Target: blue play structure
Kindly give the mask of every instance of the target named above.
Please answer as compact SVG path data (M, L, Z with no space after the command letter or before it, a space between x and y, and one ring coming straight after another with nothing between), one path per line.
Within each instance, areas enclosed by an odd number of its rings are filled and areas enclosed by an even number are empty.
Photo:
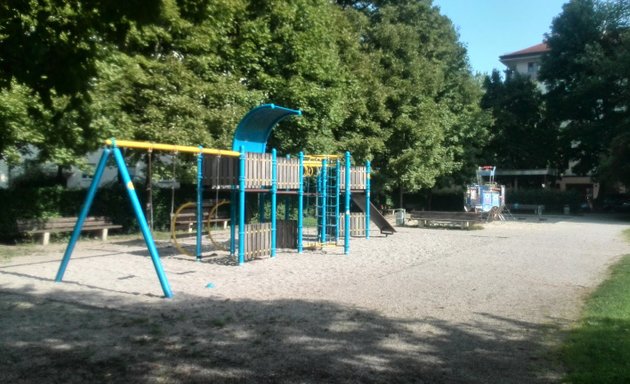
M253 153L265 153L268 139L273 129L280 121L291 116L301 116L301 111L289 109L271 104L265 104L250 110L242 119L239 123L234 134L232 150L239 151L242 147L246 152Z
M306 155L301 152L296 157L278 156L275 148L266 153L267 141L274 126L287 117L302 115L300 111L269 104L253 109L245 115L238 125L234 135L232 150L226 150L108 139L90 187L56 277L57 282L62 280L85 219L88 213L108 159L112 153L126 186L126 190L146 243L165 297L171 297L172 293L161 263L157 249L130 177L120 148L131 148L158 151L195 153L197 158L196 237L195 258L202 260L203 220L203 192L209 190L229 196L230 216L230 255L234 255L237 265L262 256L275 257L277 248L294 249L301 253L305 247L344 246L344 255L349 253L351 236L370 236L370 221L376 223L384 234L396 232L370 203L370 163L363 166L352 166L349 151L342 155ZM247 196L257 194L258 215L256 220L247 216ZM315 232L310 234L303 223L306 210L313 213L317 224ZM278 196L283 198L285 211L282 219L278 218ZM297 208L297 218L292 220L289 210L292 202ZM351 212L351 200L362 212ZM270 206L270 216L265 218L267 202Z
M464 207L465 211L474 212L487 212L491 211L493 207L500 208L505 205L505 186L497 184L494 179L496 170L495 166L482 166L477 169L477 183L468 186L466 190L464 201Z

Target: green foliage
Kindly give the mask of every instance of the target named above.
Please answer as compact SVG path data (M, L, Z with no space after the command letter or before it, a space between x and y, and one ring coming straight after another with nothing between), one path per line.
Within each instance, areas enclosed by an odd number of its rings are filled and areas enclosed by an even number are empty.
M575 328L571 330L562 348L561 355L563 360L569 371L567 378L568 382L579 384L596 383L626 383L630 381L630 318L630 297L627 293L627 288L630 284L630 255L626 255L623 259L613 266L609 277L588 299L580 321Z
M577 160L573 170L578 173L599 172L602 164L614 164L628 156L628 146L618 145L630 128L630 97L628 83L630 70L627 64L630 59L630 8L627 1L573 0L563 6L563 11L553 22L552 31L547 40L551 50L543 60L539 77L548 84L547 100L550 118L557 124L562 124L561 134L566 160ZM608 178L628 180L626 175L617 175L614 168L608 167Z
M44 115L44 109L38 97L26 86L18 83L14 80L11 80L7 87L0 90L0 159L6 159L10 164L14 164L18 162L20 158L20 154L28 151L28 144L37 145L43 144L45 140L45 136L41 126L47 123Z
M485 149L484 158L485 164L491 164L503 169L529 169L553 167L557 164L554 160L558 144L557 139L558 134L554 126L546 123L545 112L545 107L542 94L537 85L528 78L521 76L517 73L510 73L504 81L496 69L492 74L484 79L485 93L482 100L482 107L490 111L494 119L492 130L492 138Z
M379 166L376 177L384 190L402 189L412 191L432 186L437 180L477 165L476 154L487 138L488 114L480 109L481 83L470 74L464 49L451 22L426 0L377 1L277 0L263 2L251 0L179 0L108 2L46 0L29 2L11 0L0 5L0 159L16 159L18 153L37 148L40 160L50 160L62 166L80 162L81 156L109 137L229 148L236 123L252 107L267 102L303 110L303 117L278 125L268 143L283 153L326 153L350 150L359 163L369 159Z
M104 41L117 41L133 20L149 20L159 7L158 2L91 2L78 0L64 1L50 0L32 1L8 0L0 3L0 89L3 101L9 99L8 107L3 107L0 126L0 137L5 138L0 145L0 157L14 162L18 153L37 148L40 161L51 160L60 165L78 163L86 152L97 147L101 137L91 122L89 91L93 80L98 74L95 63ZM15 134L16 127L23 129L23 134Z
M359 145L359 153L364 153L381 167L379 178L386 188L413 191L433 186L438 178L455 172L476 162L474 147L480 147L485 141L489 121L486 114L478 107L481 94L479 83L471 76L466 59L465 50L457 40L457 36L451 22L427 1L378 2L354 2L344 9L360 33L362 42L359 57L352 68L360 84L368 85L359 90L359 98L350 106L359 113L352 113L344 132L357 133L350 137L351 143L360 138L376 144L369 148Z

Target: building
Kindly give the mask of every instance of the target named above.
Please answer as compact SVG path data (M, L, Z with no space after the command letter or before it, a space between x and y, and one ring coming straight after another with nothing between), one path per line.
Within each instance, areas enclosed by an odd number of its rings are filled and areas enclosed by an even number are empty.
M499 57L500 61L508 68L508 73L518 73L522 75L530 77L533 81L537 81L538 72L541 64L542 55L550 50L547 44L544 42L518 51L517 51L503 55Z
M101 155L102 149L86 154L85 162L88 170L84 171L75 166L71 167L65 174L66 182L66 187L72 189L81 189L88 188L91 183L93 170L96 166ZM19 164L14 166L10 166L4 161L0 159L0 189L8 188L13 180L25 174L29 168L29 164L33 163L37 156L37 149L33 148L27 154L22 156ZM105 168L103 176L100 183L101 187L117 180L118 176L117 168L110 161L110 165ZM53 176L57 173L57 165L48 162L43 164L37 163L37 168L46 175ZM140 162L136 162L129 170L131 177L138 176L144 177L143 171L145 167L144 163Z

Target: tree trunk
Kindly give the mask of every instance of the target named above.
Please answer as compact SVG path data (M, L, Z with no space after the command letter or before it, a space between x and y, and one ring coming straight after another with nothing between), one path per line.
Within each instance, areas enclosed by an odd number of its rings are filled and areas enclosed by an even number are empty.
M404 189L402 185L403 184L399 184L399 208L403 208L403 201Z
M63 172L64 167L62 166L58 166L57 169L57 173L55 179L55 184L58 185L63 185L65 188L65 178Z

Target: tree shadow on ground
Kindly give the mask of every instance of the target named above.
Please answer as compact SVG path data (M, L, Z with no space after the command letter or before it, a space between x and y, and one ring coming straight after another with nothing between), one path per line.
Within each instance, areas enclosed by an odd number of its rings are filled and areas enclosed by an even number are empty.
M36 294L26 286L20 290L0 290L0 382L13 383L211 383L468 383L541 383L549 381L545 369L536 369L544 343L545 331L539 325L479 314L479 321L454 323L435 318L409 319L390 318L374 312L320 301L284 300L263 301L243 300L220 300L180 295L171 301L119 305L115 308L105 308L88 304L99 302L99 292L74 292L71 299L55 292L44 296ZM515 337L514 329L526 329L527 337Z

